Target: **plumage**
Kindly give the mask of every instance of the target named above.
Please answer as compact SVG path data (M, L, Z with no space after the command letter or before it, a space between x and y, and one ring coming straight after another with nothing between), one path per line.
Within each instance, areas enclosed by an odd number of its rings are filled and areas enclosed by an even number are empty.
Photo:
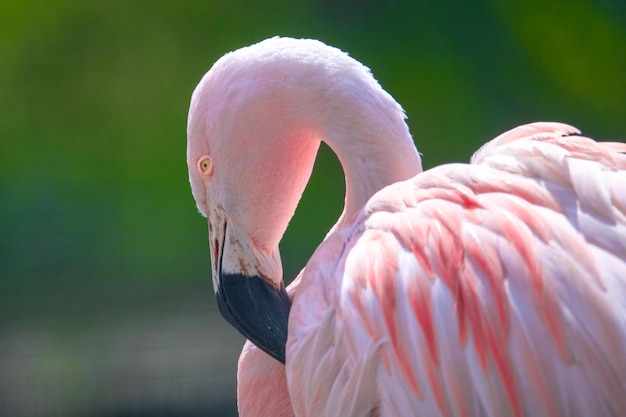
M372 387L372 408L384 415L407 415L393 408L401 404L416 415L534 415L621 415L626 409L626 292L625 211L613 203L620 197L611 191L626 185L626 156L607 151L602 144L576 136L563 137L558 124L533 124L536 133L496 147L476 160L478 165L449 165L429 170L407 181L391 185L372 197L352 227L326 240L316 254L333 263L320 272L308 268L302 280L312 284L299 288L292 308L287 351L299 373L287 362L288 384L309 392L325 380L311 378L308 369L317 369L325 352L340 348L345 351L336 364L323 364L327 368L348 367L347 374L358 371L360 366L348 364L368 354L368 341L382 342L377 387ZM334 338L325 337L318 354L308 353L329 315L344 317L332 320ZM325 302L313 305L321 317L311 316L309 299L319 300L326 294ZM342 242L341 251L323 249L335 238ZM315 415L307 411L292 398L300 415ZM587 176L572 172L583 168Z
M447 164L424 172L398 104L380 88L367 69L339 51L314 41L274 38L225 56L207 75L194 94L190 115L188 157L192 187L200 209L223 245L212 251L214 281L218 295L223 274L217 259L240 270L264 271L267 256L276 258L278 240L285 229L312 169L312 157L323 140L337 153L346 174L346 205L344 212L288 291L291 303L283 366L248 342L240 359L238 396L241 415L328 416L626 416L626 144L596 142L581 135L577 129L561 123L531 123L506 132L481 147L467 164ZM275 114L274 119L241 119L234 128L222 108L247 116L256 107ZM263 281L278 291L282 277L272 268L269 273L242 274ZM204 154L215 161L215 175L202 176L195 167ZM263 86L261 97L237 86ZM268 222L246 227L272 213ZM264 335L254 334L265 351ZM324 95L334 86L334 96Z

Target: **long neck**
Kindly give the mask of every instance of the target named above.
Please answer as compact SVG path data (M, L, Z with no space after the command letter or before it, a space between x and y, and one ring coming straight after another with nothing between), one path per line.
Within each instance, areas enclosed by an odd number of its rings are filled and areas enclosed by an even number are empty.
M319 141L325 141L337 155L342 165L346 180L346 194L344 211L334 229L350 224L372 195L387 185L410 178L422 171L420 158L404 121L405 117L400 105L381 88L368 69L344 53L315 41L282 39L278 37L224 56L205 77L194 95L204 99L195 107L209 109L201 112L211 117L207 122L197 124L207 130L201 137L228 138L214 144L213 151L227 161L237 161L221 167L222 190L251 190L246 193L223 192L226 201L222 203L232 218L239 218L252 238L270 248L276 247L293 214L310 175Z
M375 193L388 185L411 178L422 171L421 160L404 120L404 114L400 106L376 84L373 89L360 92L358 100L353 96L343 97L337 94L333 97L337 105L349 110L340 114L327 112L327 132L324 136L324 140L337 155L344 171L346 183L346 193L344 210L333 230L344 227L352 223L360 210Z

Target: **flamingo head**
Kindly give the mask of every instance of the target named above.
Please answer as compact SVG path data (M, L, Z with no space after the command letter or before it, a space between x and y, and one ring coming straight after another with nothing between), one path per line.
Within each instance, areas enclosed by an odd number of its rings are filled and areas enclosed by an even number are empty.
M248 339L274 358L284 363L290 301L284 286L278 244L295 209L311 173L316 153L320 143L304 108L295 104L300 101L283 81L280 72L284 65L273 61L268 54L255 55L257 49L244 48L222 57L203 78L193 94L189 113L187 158L191 188L199 210L207 218L214 290L221 314Z
M219 308L224 317L262 350L284 363L290 300L285 290L278 246L311 174L315 157L322 140L337 154L346 175L346 206L334 229L348 225L373 194L389 184L409 178L421 171L420 159L405 122L403 109L377 82L366 67L339 50L315 40L272 38L227 54L218 60L200 82L193 94L189 113L187 158L191 188L199 210L208 218L213 278Z

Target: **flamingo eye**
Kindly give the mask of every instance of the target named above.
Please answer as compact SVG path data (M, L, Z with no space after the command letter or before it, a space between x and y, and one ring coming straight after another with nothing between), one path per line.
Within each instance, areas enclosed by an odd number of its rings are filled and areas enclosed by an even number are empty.
M198 162L198 166L201 172L205 175L211 175L213 171L213 164L211 158L208 156L203 156Z

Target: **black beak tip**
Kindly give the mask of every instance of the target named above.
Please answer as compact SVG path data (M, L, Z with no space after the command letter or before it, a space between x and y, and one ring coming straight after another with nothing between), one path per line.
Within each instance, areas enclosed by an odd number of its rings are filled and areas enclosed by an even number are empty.
M285 364L285 347L287 339L287 331L288 319L291 302L283 284L279 290L268 282L258 276L248 276L238 274L220 274L218 290L216 294L218 307L222 316L255 345L280 362Z

